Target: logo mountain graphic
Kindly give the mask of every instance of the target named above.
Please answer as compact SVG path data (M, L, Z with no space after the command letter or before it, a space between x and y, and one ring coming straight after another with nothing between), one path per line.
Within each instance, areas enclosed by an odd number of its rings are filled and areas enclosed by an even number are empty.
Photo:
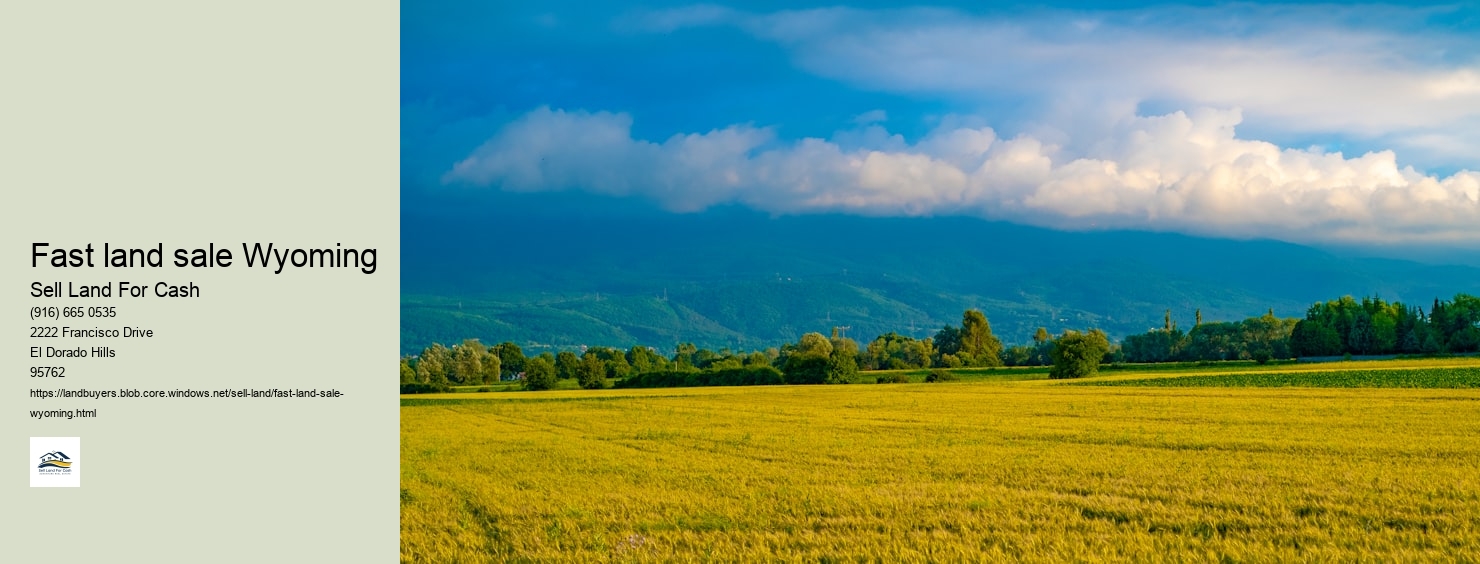
M45 468L49 467L60 468L70 468L71 464L69 457L60 451L54 451L40 456L41 462L38 468Z

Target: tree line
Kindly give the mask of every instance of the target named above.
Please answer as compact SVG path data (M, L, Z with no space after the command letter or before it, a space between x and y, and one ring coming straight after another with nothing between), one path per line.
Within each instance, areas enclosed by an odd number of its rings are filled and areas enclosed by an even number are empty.
M1181 361L1252 360L1262 362L1275 359L1362 355L1470 353L1480 351L1480 298L1460 293L1450 300L1434 300L1429 310L1375 297L1364 297L1359 301L1350 296L1313 304L1302 318L1276 318L1272 312L1236 322L1203 322L1198 312L1193 329L1183 332L1167 312L1164 327L1128 337L1122 341L1119 355L1125 362L1142 363Z
M1467 353L1480 351L1480 298L1458 293L1451 301L1435 299L1427 312L1421 307L1408 306L1399 302L1387 302L1379 298L1364 298L1359 302L1349 296L1311 306L1304 319L1295 324L1290 337L1292 353L1299 356L1318 356L1352 354L1406 354Z
M1164 326L1141 334L1127 336L1122 342L1119 353L1121 361L1133 363L1148 363L1188 361L1254 360L1262 363L1274 359L1287 359L1297 355L1290 345L1290 335L1298 320L1276 317L1271 310L1264 315L1231 322L1203 322L1200 310L1195 313L1195 322L1191 331L1183 331L1167 311Z
M500 381L518 380L529 390L553 389L560 380L574 379L581 388L608 388L614 381L625 387L645 387L695 385L830 384L859 382L862 370L926 368L989 367L1004 366L1003 352L1014 353L1015 348L1005 349L982 311L970 309L963 312L961 326L946 325L930 339L916 339L891 332L876 338L864 349L834 328L830 337L815 332L804 334L796 342L757 351L707 350L690 343L679 344L674 355L665 358L650 347L638 345L625 350L608 347L588 347L579 355L572 351L548 352L530 357L513 341L488 346L473 338L448 347L436 342L417 355L401 357L400 376L403 393L442 391L454 386L487 385ZM1069 356L1095 357L1090 371L1110 347L1104 334L1096 330L1081 334L1070 330L1058 339L1049 338L1045 329L1039 328L1034 355L1041 351L1041 364L1050 364L1055 343ZM1097 353L1074 352L1076 346Z
M531 390L552 389L561 380L574 380L581 388L630 387L662 387L704 385L827 384L859 382L864 370L1024 366L1050 366L1051 378L1072 378L1093 374L1100 364L1273 359L1350 354L1461 353L1480 351L1480 298L1459 293L1450 301L1435 300L1429 311L1371 297L1358 301L1349 296L1311 306L1304 319L1276 317L1272 312L1240 321L1204 322L1198 310L1192 329L1184 332L1166 311L1164 326L1111 343L1102 330L1066 331L1056 337L1040 326L1029 344L1005 347L981 310L964 310L959 327L947 324L929 338L918 339L893 332L880 335L863 347L834 328L830 337L813 331L784 346L752 351L708 350L687 342L677 346L672 356L664 356L651 347L637 345L624 350L610 347L587 347L579 354L572 351L548 352L530 357L513 341L488 346L473 338L449 347L434 343L416 355L402 357L400 369L403 394L445 390L454 385L486 385L515 379Z

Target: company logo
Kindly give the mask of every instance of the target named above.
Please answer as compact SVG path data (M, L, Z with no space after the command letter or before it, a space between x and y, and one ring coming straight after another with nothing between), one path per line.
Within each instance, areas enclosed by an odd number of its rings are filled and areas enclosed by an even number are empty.
M30 487L80 487L81 457L80 437L31 437L30 442Z
M71 464L70 457L60 451L53 451L40 456L41 462L37 467L41 469L49 468L64 469L70 471Z

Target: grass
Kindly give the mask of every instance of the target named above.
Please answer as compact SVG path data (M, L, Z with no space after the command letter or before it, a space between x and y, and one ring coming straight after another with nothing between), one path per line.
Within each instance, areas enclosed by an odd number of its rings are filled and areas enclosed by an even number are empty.
M993 368L965 368L943 369L955 375L962 381L997 381L1001 382L1023 380L1047 379L1049 367L995 367ZM924 381L931 371L940 369L898 369L894 370L861 371L860 381L870 383L875 382L876 378L883 375L902 374L909 378L911 382L919 383Z
M1242 374L1254 377L1250 382L1258 378L1285 378L1293 380L1308 374L1323 373L1369 372L1377 379L1402 377L1402 372L1421 369L1454 370L1480 369L1480 357L1448 357L1411 359L1346 361L1339 362L1271 364L1262 366L1251 363L1212 363L1204 365L1181 364L1186 368L1171 368L1147 364L1145 369L1106 370L1104 366L1097 377L1057 384L1102 385L1117 385L1121 382L1141 382L1135 386L1157 386L1176 385L1165 383L1150 383L1151 380L1188 378L1224 378ZM1230 378L1222 385L1212 380L1204 380L1204 384L1226 386L1239 382L1239 378ZM1393 387L1389 386L1360 386L1365 387Z
M1438 368L1381 369L1252 373L1209 375L1188 375L1173 377L1085 382L1089 385L1116 386L1201 387L1318 387L1343 388L1480 388L1480 367L1444 367Z
M523 381L500 381L488 384L451 386L451 393L457 393L461 394L468 393L507 392L521 392L525 390ZM556 380L554 390L581 390L576 380L572 379Z
M940 384L614 390L416 396L402 401L402 559L409 562L562 561L1207 561L1476 561L1480 555L1480 390L1458 389L1087 386L980 378ZM1262 374L1322 374L1374 370L1373 362L1272 367ZM1475 367L1454 361L1394 361L1380 365L1403 371ZM1200 376L1192 370L1114 374L1099 381Z

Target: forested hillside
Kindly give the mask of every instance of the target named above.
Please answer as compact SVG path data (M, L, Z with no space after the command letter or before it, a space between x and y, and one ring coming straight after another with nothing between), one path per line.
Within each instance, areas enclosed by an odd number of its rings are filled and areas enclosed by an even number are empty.
M714 213L634 218L588 218L545 215L462 222L405 218L401 352L413 353L433 342L456 342L469 338L559 349L590 345L629 347L638 343L666 349L684 341L712 348L757 349L795 341L804 333L846 326L846 334L866 340L890 331L919 338L927 337L971 307L984 311L1005 343L1027 343L1040 325L1054 334L1068 328L1099 327L1114 340L1162 326L1166 309L1186 326L1198 309L1207 320L1238 320L1272 311L1278 318L1303 317L1311 303L1347 294L1422 304L1460 292L1480 293L1480 268L1340 257L1316 249L1271 241L1226 241L1167 234L1123 232L1062 232L968 219L905 219L836 217L772 218L747 213Z

